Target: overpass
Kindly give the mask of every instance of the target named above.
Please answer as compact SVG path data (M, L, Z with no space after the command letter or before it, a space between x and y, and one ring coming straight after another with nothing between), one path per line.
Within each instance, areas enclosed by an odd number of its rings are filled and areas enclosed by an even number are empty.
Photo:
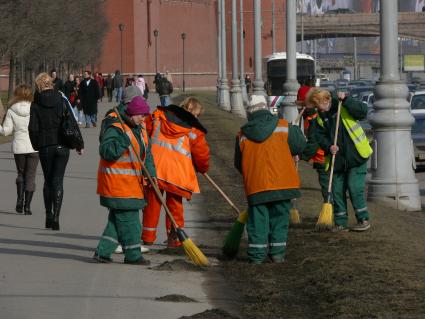
M332 14L316 15L312 16L308 15L303 15L304 31L304 40L308 40L324 38L355 37L374 37L380 35L379 17L379 13L355 13L353 14ZM398 20L399 36L405 38L420 40L425 41L425 12L418 13L414 12L400 12ZM297 40L301 41L301 18L297 16Z

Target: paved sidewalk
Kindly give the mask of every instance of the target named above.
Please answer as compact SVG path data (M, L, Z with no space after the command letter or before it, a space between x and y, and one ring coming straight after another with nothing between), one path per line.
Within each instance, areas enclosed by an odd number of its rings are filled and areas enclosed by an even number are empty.
M228 288L214 268L204 271L160 271L152 269L167 261L178 259L187 260L184 256L162 254L157 252L146 254L153 265L149 268L122 264L123 255L113 255L115 263L108 265L92 263L92 256L107 219L107 210L99 205L99 200L96 194L96 177L98 162L98 128L82 129L86 147L84 155L80 157L72 150L65 178L63 207L60 221L61 231L44 230L45 215L42 194L43 178L40 165L38 168L37 187L32 206L33 216L25 216L15 213L14 208L16 197L15 183L16 173L15 165L9 144L0 145L0 318L21 318L60 319L73 318L178 318L183 315L191 315L212 308L221 308L231 312L236 300L220 295ZM196 243L204 233L204 228L207 224L207 217L202 212L203 198L199 194L186 208L186 228ZM184 303L156 301L155 298L173 294L183 295L196 300L192 303ZM113 104L102 103L99 108L99 123L105 113ZM165 240L165 227L161 226L159 233L159 244ZM158 100L151 97L149 102ZM155 246L156 249L165 247Z

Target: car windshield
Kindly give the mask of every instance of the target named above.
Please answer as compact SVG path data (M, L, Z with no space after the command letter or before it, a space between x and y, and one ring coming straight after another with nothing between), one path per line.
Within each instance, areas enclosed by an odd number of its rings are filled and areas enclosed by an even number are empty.
M412 110L425 109L425 94L420 94L418 95L414 95L411 100L411 108Z

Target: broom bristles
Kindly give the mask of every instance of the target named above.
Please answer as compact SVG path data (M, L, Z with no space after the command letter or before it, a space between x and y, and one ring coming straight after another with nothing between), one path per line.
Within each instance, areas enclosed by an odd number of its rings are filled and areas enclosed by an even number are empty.
M186 238L182 243L184 250L187 255L194 263L195 264L201 266L207 266L209 262L207 258L202 252L193 242L190 238Z
M222 253L229 258L233 258L237 255L239 248L241 240L245 227L245 225L248 219L248 212L244 209L239 215L237 219L233 224L227 236L226 236L222 250Z
M222 251L224 255L230 258L232 258L236 256L238 252L242 236L244 231L245 225L245 224L240 223L239 220L236 220L233 225L226 238L223 246Z
M298 209L294 208L291 208L290 211L290 224L295 225L301 224L301 220L300 215Z
M321 211L316 225L316 229L321 230L328 230L332 229L334 223L333 220L333 208L332 204L328 203L324 203Z

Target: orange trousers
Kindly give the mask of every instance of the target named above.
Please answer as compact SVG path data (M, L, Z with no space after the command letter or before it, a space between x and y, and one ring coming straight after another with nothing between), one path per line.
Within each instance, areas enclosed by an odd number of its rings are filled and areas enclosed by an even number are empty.
M160 215L161 207L161 203L153 190L149 189L147 193L146 199L148 203L145 207L143 213L143 220L142 241L150 243L154 243L156 239L156 235L158 223ZM184 227L184 212L183 208L182 197L178 195L168 192L166 192L166 204L179 227ZM166 223L167 237L170 232L171 228L171 222L168 216L166 214ZM161 193L165 192L162 189Z

